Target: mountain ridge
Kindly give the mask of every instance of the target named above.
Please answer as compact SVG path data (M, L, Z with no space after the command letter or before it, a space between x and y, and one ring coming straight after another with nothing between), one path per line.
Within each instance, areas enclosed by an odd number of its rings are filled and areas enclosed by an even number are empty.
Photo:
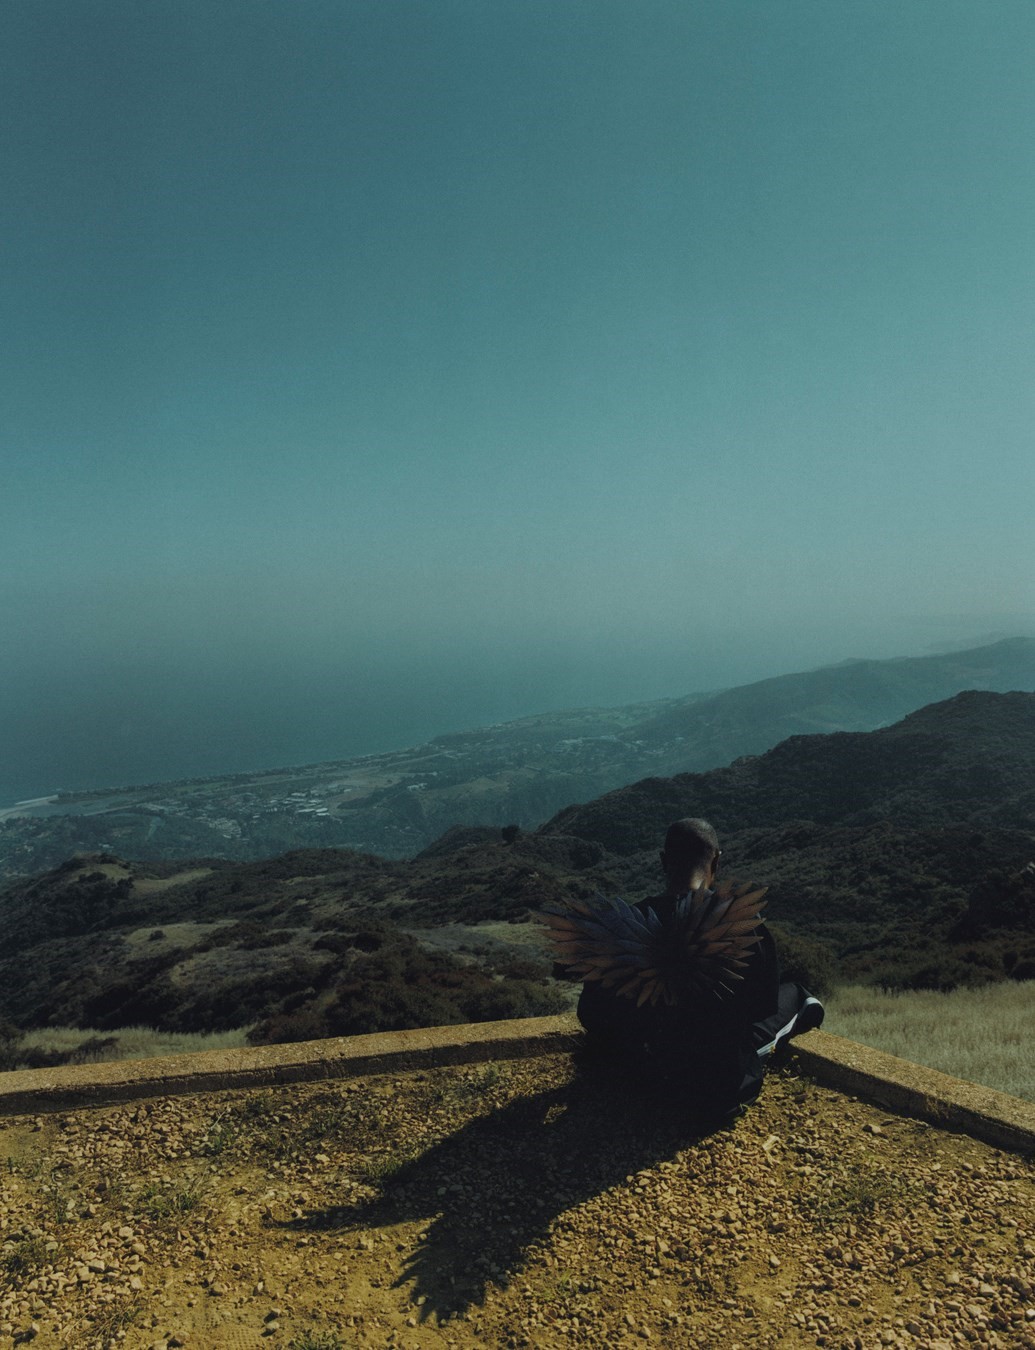
M347 847L396 858L418 855L453 825L535 828L572 802L593 798L648 775L664 776L719 767L745 754L758 754L792 734L871 730L966 688L1035 689L1035 639L1019 637L960 652L877 661L859 659L724 690L609 709L572 709L442 736L411 750L259 773L75 794L0 813L0 876L31 875L75 853L112 851L144 860L167 861L202 856L251 861L298 847Z
M773 677L718 692L709 699L708 713L713 725L734 712L732 730L744 738L740 745L732 749L723 763L742 754L756 754L793 734L876 729L875 716L892 723L913 709L943 700L964 689L1026 689L1031 682L1035 639L1017 637L958 652L884 659L857 658L808 671ZM665 737L693 708L670 708L637 729L644 738ZM785 726L784 734L763 744L752 743L757 732L748 713L757 716L762 708L769 719L804 723L799 726Z
M799 819L842 824L870 823L882 817L900 815L909 826L942 823L950 805L958 815L970 816L969 799L956 793L964 767L971 792L980 784L982 790L1021 801L1020 816L1027 821L1026 804L1035 800L1029 767L1035 754L1035 699L1023 692L964 691L945 701L914 711L893 726L869 732L846 732L791 737L761 755L742 757L727 767L708 772L646 779L616 790L585 806L570 806L540 827L542 833L565 833L588 839L608 839L611 851L632 852L645 847L669 819L688 814L706 815L721 829L736 830ZM640 802L654 795L650 784L664 784L657 811L645 816ZM910 783L923 779L928 795L919 802L910 801ZM998 740L1001 754L991 760L985 753L990 735ZM932 772L943 761L952 762L954 772ZM845 777L846 761L853 760L854 776ZM967 747L973 750L975 763L964 757ZM785 763L793 768L781 784ZM879 785L886 794L874 800ZM1017 807L1003 808L1017 816Z

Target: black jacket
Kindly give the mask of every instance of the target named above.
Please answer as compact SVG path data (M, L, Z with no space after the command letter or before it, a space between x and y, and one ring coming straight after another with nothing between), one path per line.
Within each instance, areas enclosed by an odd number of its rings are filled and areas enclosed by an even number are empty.
M765 1064L756 1056L760 1041L755 1025L772 1020L778 1009L780 983L779 966L772 936L762 923L760 941L753 949L741 981L735 982L732 993L703 992L687 996L671 1007L664 1004L636 1006L635 1001L587 980L578 1003L578 1016L594 1044L640 1067L651 1068L660 1078L700 1099L702 1104L720 1105L752 1100L760 1086ZM664 896L642 901L636 908L653 907L662 920L675 902Z

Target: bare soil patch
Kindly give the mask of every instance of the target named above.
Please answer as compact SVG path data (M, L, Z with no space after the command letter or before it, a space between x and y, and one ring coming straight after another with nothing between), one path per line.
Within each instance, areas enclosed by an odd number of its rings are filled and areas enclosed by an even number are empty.
M326 1084L204 1095L5 1122L0 1129L0 1346L196 1349L247 1347L508 1347L834 1347L1035 1347L1035 1168L1026 1160L857 1102L785 1072L770 1079L760 1102L732 1128L703 1136L673 1107L645 1100L625 1086L576 1075L567 1056Z

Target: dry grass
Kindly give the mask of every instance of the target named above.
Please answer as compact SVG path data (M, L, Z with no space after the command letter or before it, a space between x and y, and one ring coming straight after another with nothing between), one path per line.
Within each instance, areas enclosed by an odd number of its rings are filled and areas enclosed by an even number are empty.
M1035 1009L1035 982L1010 982L944 993L929 991L887 992L875 987L850 986L838 989L829 1001L823 1029L928 1067L1035 1102L1035 1057L1032 1053L1033 1013Z
M222 1050L247 1046L247 1027L211 1034L162 1032L149 1027L136 1026L109 1031L63 1027L41 1028L25 1032L19 1048L23 1053L35 1049L53 1052L70 1053L90 1040L105 1041L114 1037L117 1043L91 1053L85 1053L79 1062L95 1062L139 1059L209 1050Z
M187 922L154 924L123 934L123 942L135 958L141 955L155 956L172 947L191 949L219 929L233 926L234 920L219 920L210 922Z
M197 880L211 874L212 868L188 869L165 878L134 878L133 893L138 896L149 895Z

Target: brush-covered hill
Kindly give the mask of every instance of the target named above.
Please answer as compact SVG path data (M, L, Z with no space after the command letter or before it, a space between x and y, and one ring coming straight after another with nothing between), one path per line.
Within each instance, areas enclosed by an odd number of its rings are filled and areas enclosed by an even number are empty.
M207 1032L258 1024L256 1039L280 1040L544 1014L564 1010L569 1000L550 977L550 965L528 912L549 896L592 892L605 882L581 880L603 851L582 841L521 839L507 846L494 830L410 863L394 862L347 850L300 850L248 865L210 859L184 867L128 862L110 854L79 855L36 879L12 884L0 896L0 918L6 937L0 968L0 1031L52 1025L110 1030L139 1024L177 1032Z
M648 779L562 812L541 828L545 836L557 833L602 843L643 872L669 821L689 814L711 819L722 837L730 870L769 883L772 912L796 931L828 941L853 976L877 976L891 983L932 987L974 982L1018 967L1027 979L1035 975L1035 945L1021 935L1035 933L1035 818L1035 694L967 692L914 713L893 726L873 732L794 737L763 754L708 773Z
M628 853L649 847L669 820L685 814L707 815L721 831L773 826L802 819L824 824L864 825L887 819L911 827L958 824L962 820L1035 828L1035 696L1025 693L992 694L968 690L944 702L918 710L891 727L871 732L791 737L763 755L741 758L726 768L664 779L650 778L610 793L586 805L566 808L540 829L543 834L561 833L606 843L611 852Z
M1035 694L967 692L876 732L794 737L768 752L711 772L648 779L562 812L535 833L472 826L451 830L411 861L389 860L349 850L299 850L256 863L130 864L111 854L79 856L37 878L11 884L0 896L5 953L0 963L0 1015L23 1027L54 1023L109 1029L141 1022L177 1032L256 1024L256 1038L283 1039L550 1011L565 997L552 980L532 912L551 898L605 891L636 897L657 888L657 847L670 820L687 814L711 817L723 837L727 872L770 884L771 915L792 965L821 980L838 962L845 975L903 986L943 988L995 979L1035 977L1035 758Z
M1035 690L1035 638L1015 638L967 651L913 658L850 661L817 670L781 676L720 692L610 709L575 709L442 737L413 750L264 773L73 794L0 813L0 876L29 875L56 865L75 852L107 852L150 861L177 861L203 855L247 862L298 848L349 847L394 858L414 856L454 825L534 828L573 801L584 801L648 775L661 776L716 768L744 755L761 753L790 736L803 733L870 730L894 722L917 708L965 690Z

